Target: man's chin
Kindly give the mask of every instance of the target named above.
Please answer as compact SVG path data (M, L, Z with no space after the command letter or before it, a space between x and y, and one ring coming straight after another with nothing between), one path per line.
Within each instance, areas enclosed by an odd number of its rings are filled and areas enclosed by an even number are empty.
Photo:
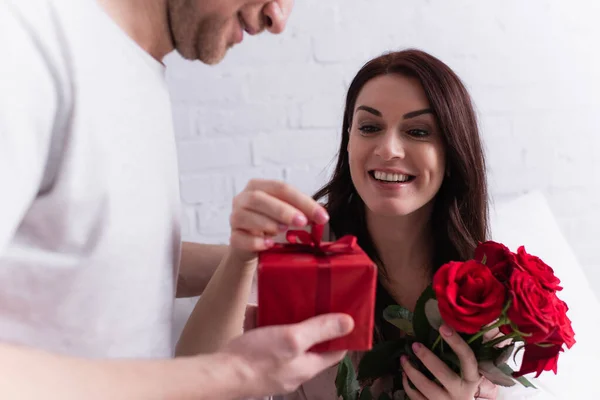
M225 57L229 48L227 48L223 50L218 52L212 52L210 53L206 52L204 53L200 52L196 58L198 60L205 64L210 65L215 65L221 62Z
M224 59L229 48L234 46L230 46L222 50L216 51L205 51L201 50L177 48L176 50L179 55L186 60L193 61L200 61L205 64L210 65L214 65L220 63Z

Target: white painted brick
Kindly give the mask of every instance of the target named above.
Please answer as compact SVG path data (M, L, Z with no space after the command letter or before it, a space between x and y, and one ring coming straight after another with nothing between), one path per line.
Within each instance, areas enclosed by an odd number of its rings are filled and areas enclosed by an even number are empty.
M229 73L223 73L223 70L218 70L204 65L198 62L192 62L182 59L179 55L174 55L165 62L168 68L167 80L169 84L170 94L173 102L180 103L202 104L203 103L221 103L232 104L245 102L243 86L244 77Z
M178 145L179 165L180 173L186 174L192 172L203 172L209 169L224 168L235 166L242 166L250 164L250 148L248 139L236 138L234 139L209 139L190 141L180 141Z
M285 169L285 180L292 185L300 190L304 193L311 196L327 182L330 178L336 161L333 161L327 165L313 165L298 167L290 167Z
M338 128L340 131L342 125L344 106L344 99L334 99L330 98L319 101L310 101L301 105L300 112L301 117L300 122L300 128Z
M233 195L233 182L231 177L224 174L215 173L211 174L206 174L198 176L193 176L185 177L180 179L181 193L182 200L187 204L216 203L222 204L231 202Z
M283 168L279 167L262 167L258 168L250 168L242 170L236 172L234 178L234 190L236 194L241 192L246 186L249 181L253 179L262 179L277 180L282 181L284 178L284 172Z
M304 64L309 62L312 58L312 49L310 36L304 35L300 35L290 30L286 30L282 35L267 35L251 36L245 35L243 45L239 45L230 50L228 55L219 67L228 68L238 68L241 64L246 69L255 66L261 67L272 63L281 65L298 64Z
M181 211L181 235L183 241L187 241L192 237L196 230L196 222L195 211L193 207L189 206L183 205Z
M208 105L197 109L194 118L194 122L198 134L206 137L223 136L247 136L254 135L261 132L270 131L287 128L289 124L288 109L294 108L286 104L280 104L264 102L259 104L246 103L237 107L230 107L219 105Z
M232 209L232 204L226 205L204 205L196 207L198 222L198 232L200 235L211 236L217 236L220 238L229 237L230 231L229 219Z
M178 139L189 139L195 134L194 130L193 115L192 108L185 104L173 104L173 121L175 134Z
M334 66L295 65L282 68L278 65L268 65L252 72L245 83L247 98L259 96L275 103L282 101L304 102L309 100L322 98L326 96L341 97L345 92L344 77L338 68Z
M299 164L317 160L324 160L331 159L335 155L338 145L338 136L335 130L301 130L283 133L280 135L262 135L253 140L252 144L254 165L260 166L264 164L287 165Z

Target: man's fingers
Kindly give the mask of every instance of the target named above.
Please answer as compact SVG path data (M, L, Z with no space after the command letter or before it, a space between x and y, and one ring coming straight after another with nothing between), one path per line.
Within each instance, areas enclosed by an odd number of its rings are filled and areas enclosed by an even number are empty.
M248 183L246 190L250 193L255 193L256 199L250 199L250 203L255 203L259 207L258 211L284 224L300 227L305 226L309 219L321 225L329 221L329 217L325 209L309 196L283 182L268 180L253 180ZM287 206L283 208L281 204L271 200L263 201L259 194L261 191L279 200ZM248 208L257 209L252 204ZM303 217L305 221L301 221Z
M310 371L314 371L315 375L324 370L328 368L333 366L341 361L344 357L347 352L345 351L336 351L334 352L327 352L321 353L307 352L303 358L303 362L307 367Z
M252 304L248 304L246 307L244 323L243 324L243 331L245 332L256 328L257 324L257 312L258 308L257 305Z
M287 344L294 353L303 353L315 345L326 341L347 335L354 329L354 322L352 318L345 314L326 314L311 318L302 322L289 326L288 335L286 338Z
M469 383L475 383L479 381L480 377L476 358L472 350L466 342L452 329L446 325L442 325L439 330L440 333L445 342L453 349L460 361L462 374L463 374L463 380Z

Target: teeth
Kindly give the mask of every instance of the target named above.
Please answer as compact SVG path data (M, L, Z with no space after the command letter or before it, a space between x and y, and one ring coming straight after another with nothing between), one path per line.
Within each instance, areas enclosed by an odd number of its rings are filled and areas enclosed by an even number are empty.
M378 180L392 182L405 182L409 180L409 176L408 175L400 174L396 174L388 173L380 171L374 171L374 177Z

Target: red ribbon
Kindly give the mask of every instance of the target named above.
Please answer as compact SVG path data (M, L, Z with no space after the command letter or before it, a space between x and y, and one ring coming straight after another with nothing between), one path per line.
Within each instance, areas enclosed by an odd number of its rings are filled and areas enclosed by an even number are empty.
M286 237L287 241L292 244L299 245L298 250L310 251L323 256L337 254L349 253L353 252L357 245L357 240L355 236L350 235L346 235L334 242L321 242L324 228L323 225L312 224L311 227L311 233L303 230L292 230L287 232Z

